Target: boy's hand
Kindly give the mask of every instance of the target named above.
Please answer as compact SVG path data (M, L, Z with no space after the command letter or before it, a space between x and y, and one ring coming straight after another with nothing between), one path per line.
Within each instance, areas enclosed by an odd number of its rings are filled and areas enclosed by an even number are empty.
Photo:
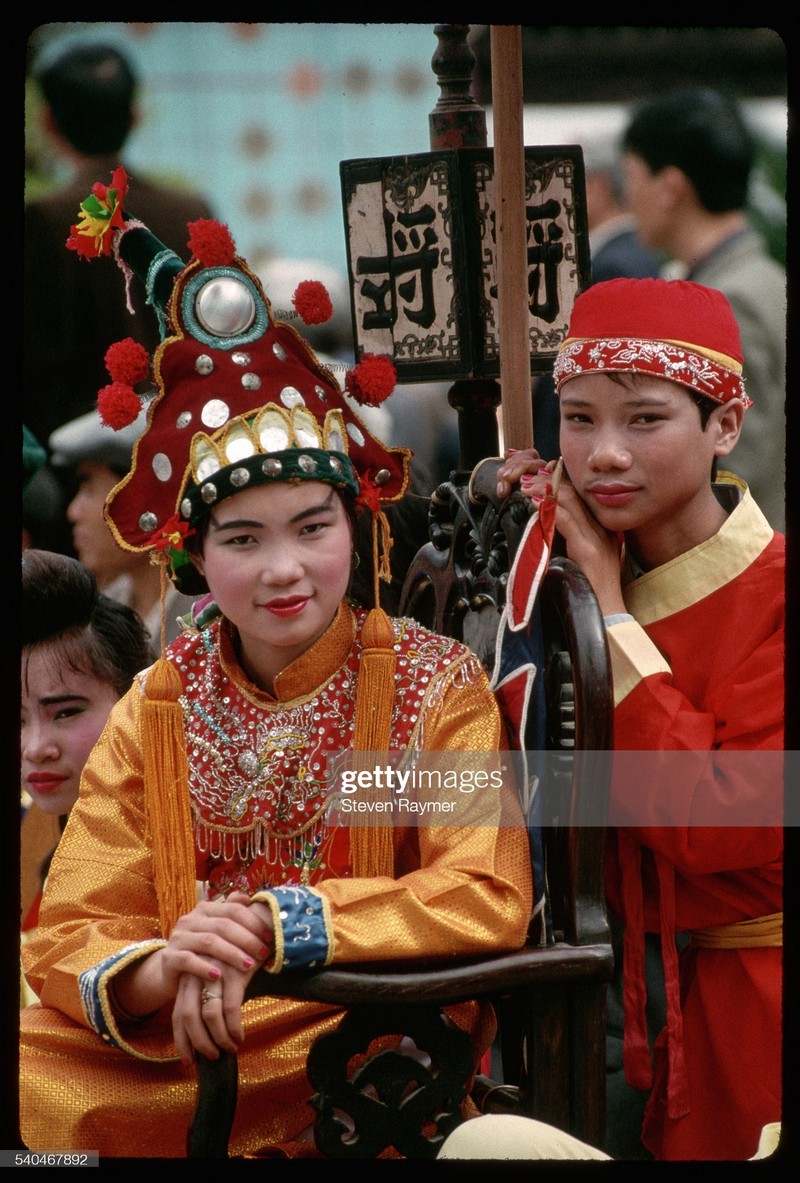
M506 461L498 473L498 494L505 497L518 481L521 493L538 505L551 489L557 500L556 528L565 540L567 556L575 562L589 579L604 615L626 612L621 588L620 567L620 549L617 536L600 525L581 499L565 474L559 461L543 462L534 449L506 452Z
M504 454L505 461L497 474L497 493L499 497L506 497L510 495L515 485L520 482L524 474L535 474L545 467L545 463L539 455L535 448L521 450L507 449ZM550 462L551 470L556 462Z

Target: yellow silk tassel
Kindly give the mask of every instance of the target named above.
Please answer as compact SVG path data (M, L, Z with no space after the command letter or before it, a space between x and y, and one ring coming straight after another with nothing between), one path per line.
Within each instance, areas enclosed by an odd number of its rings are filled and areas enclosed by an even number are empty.
M391 582L391 572L389 556L393 545L389 523L384 511L379 511L373 515L372 528L373 564L374 592L376 606L380 605L380 596L379 581Z
M179 701L182 687L179 675L164 653L164 606L167 580L166 569L162 565L162 655L147 674L142 705L141 731L144 760L144 789L148 830L152 841L155 885L158 899L162 936L168 937L179 917L192 910L196 902L196 876L193 831L189 804L188 771L182 710Z
M363 649L361 655L355 705L354 752L385 752L389 750L395 691L396 654L394 648L394 630L390 619L379 605L379 580L389 578L388 554L392 544L387 518L381 511L373 516L373 563L376 607L369 612L362 630ZM351 826L350 835L354 875L360 877L391 876L393 872L393 832L391 827L370 823L375 815L368 814L369 823Z

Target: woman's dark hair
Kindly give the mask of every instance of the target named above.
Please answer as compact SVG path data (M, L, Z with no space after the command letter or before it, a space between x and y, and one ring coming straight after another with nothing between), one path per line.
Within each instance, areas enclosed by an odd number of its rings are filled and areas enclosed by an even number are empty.
M79 560L59 553L30 548L22 552L22 634L23 658L25 662L34 648L46 645L56 664L66 665L76 671L90 674L110 684L120 697L129 689L136 674L151 664L148 633L139 616L131 609L99 592L94 576Z

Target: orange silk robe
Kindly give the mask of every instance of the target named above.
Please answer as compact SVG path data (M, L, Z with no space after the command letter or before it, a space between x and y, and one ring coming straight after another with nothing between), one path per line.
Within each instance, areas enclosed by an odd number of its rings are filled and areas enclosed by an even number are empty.
M210 895L241 886L252 892L282 890L281 904L298 892L315 913L315 956L319 962L439 958L521 947L531 908L530 867L523 827L423 825L393 831L395 877L353 878L346 827L326 833L317 816L324 793L315 777L323 748L346 748L352 737L353 703L364 614L343 605L332 626L310 650L277 677L275 699L250 684L239 667L224 622L175 641L168 652L181 675L199 885ZM141 689L138 683L115 709L84 773L81 792L52 865L36 936L25 950L25 970L42 1003L21 1011L20 1128L30 1149L95 1150L109 1157L182 1157L196 1090L194 1072L177 1060L167 1011L135 1022L115 1013L111 985L116 972L163 945L142 793ZM502 745L501 721L482 666L468 650L407 620L394 621L398 657L391 747L413 750L492 751ZM242 1156L302 1137L313 1120L303 1063L315 1036L334 1027L341 1013L332 1007L262 998L245 1004L245 1040L239 1054L240 1093L230 1152ZM493 1015L465 1005L454 1014L474 1035L476 1063L493 1038ZM296 964L289 927L277 943L287 963Z

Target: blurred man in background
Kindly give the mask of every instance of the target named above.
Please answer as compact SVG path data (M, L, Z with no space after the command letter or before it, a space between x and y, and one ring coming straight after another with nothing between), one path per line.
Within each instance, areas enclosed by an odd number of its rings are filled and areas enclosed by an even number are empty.
M626 201L624 181L617 144L599 140L584 144L584 159L587 215L590 250L592 283L623 277L632 278L659 277L663 260L661 254L643 243L638 234L636 220L631 213Z
M749 187L756 159L756 141L737 104L710 89L694 89L659 95L645 101L634 113L622 140L627 197L642 243L680 263L682 277L722 291L730 301L740 329L748 394L753 403L747 427L726 465L745 481L774 529L785 529L785 463L786 278L784 268L769 255L765 242L753 228L746 212Z
M144 297L134 288L130 294L133 316L125 308L119 292L124 280L117 268L93 268L64 246L72 225L78 221L81 205L98 179L109 185L114 169L125 164L124 149L137 120L138 79L129 61L115 46L97 43L71 46L54 58L44 55L33 71L42 98L41 113L47 136L60 160L70 167L71 177L63 187L25 204L23 382L24 422L39 442L46 442L55 429L95 407L97 391L109 381L103 357L109 345L130 335L152 352L159 340L154 316L144 310ZM131 169L126 209L144 221L165 244L185 258L188 221L215 215L203 197L154 183ZM55 548L70 550L67 535L49 541ZM66 489L62 498L65 506L73 490Z

